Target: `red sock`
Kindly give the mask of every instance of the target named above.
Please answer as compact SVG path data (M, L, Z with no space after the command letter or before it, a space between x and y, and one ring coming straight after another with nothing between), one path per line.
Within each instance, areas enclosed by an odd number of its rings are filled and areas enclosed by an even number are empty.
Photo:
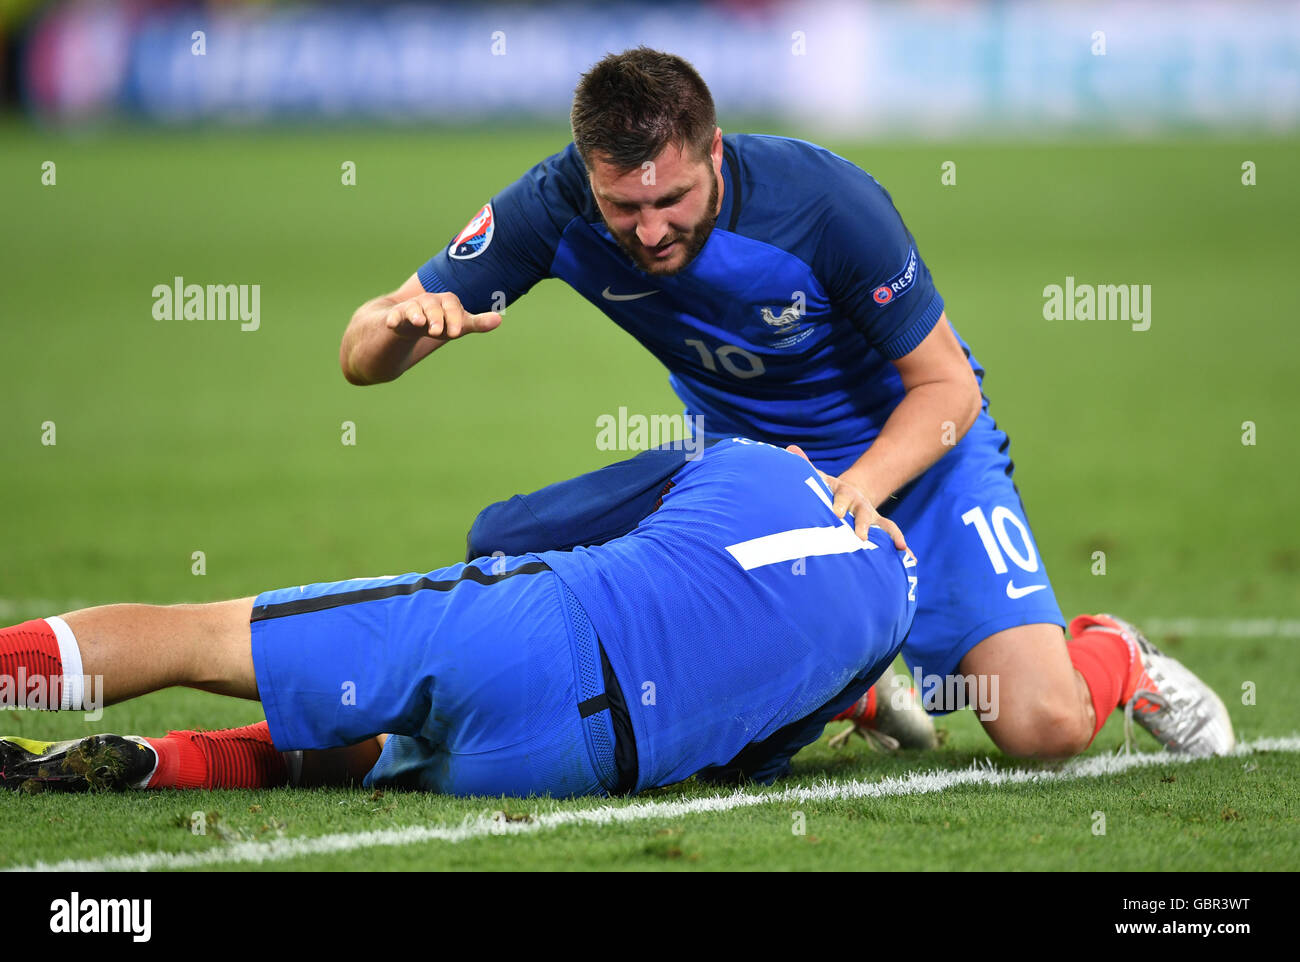
M1082 675L1091 695L1096 717L1093 739L1100 731L1111 711L1118 707L1130 670L1133 656L1129 645L1118 633L1100 630L1088 630L1066 644L1073 667Z
M27 707L27 697L36 679L41 676L45 677L42 687L54 704L34 705L29 707L58 708L58 693L62 680L62 664L59 645L53 630L45 620L37 619L0 630L0 676L10 679L10 683L20 690L16 691L17 703L6 707Z
M868 691L851 706L833 718L832 721L854 720L869 725L875 718L877 703L876 686L873 685Z
M165 738L146 738L158 755L158 765L147 787L186 788L264 788L285 785L288 779L287 767L282 755L272 743L266 721L257 724L234 729L207 732L171 731Z

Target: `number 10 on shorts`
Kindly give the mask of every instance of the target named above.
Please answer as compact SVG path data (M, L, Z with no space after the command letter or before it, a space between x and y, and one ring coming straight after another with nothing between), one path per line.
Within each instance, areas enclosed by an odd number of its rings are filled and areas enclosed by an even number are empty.
M1006 561L1007 556L1020 568L1027 572L1036 572L1039 568L1038 557L1026 526L1011 510L1003 506L995 506L991 512L991 525L982 508L976 507L961 515L964 525L974 525L995 572L999 574L1006 574L1009 570ZM1019 545L1015 544L1008 530L1008 524L1013 525L1018 534Z

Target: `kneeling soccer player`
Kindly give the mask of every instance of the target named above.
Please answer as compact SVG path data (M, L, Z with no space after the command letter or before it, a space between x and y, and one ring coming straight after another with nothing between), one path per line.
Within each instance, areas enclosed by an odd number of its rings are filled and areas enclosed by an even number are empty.
M484 557L430 572L296 587L214 605L117 605L83 610L0 630L0 671L41 679L67 709L82 708L82 676L101 676L108 704L176 684L263 701L267 722L224 732L172 732L163 738L105 735L54 743L0 738L0 777L9 788L75 790L92 788L247 787L349 783L406 787L457 795L579 795L628 793L689 778L772 780L789 771L789 760L881 675L900 649L915 612L916 568L896 528L861 539L833 512L827 487L804 457L765 444L735 438L715 445L674 472L652 501L629 499L622 519L590 516L587 542L562 550Z

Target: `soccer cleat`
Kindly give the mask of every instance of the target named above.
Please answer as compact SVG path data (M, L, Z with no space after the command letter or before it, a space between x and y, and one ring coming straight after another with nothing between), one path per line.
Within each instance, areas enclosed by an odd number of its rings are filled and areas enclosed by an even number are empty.
M1070 636L1077 638L1082 631L1101 630L1118 634L1129 646L1132 665L1121 696L1125 717L1125 747L1131 748L1133 720L1137 722L1170 751L1197 756L1227 755L1235 748L1235 738L1230 718L1223 702L1211 689L1180 662L1162 652L1134 626L1112 615L1080 615L1070 622Z
M938 743L933 721L922 707L914 689L909 686L907 678L894 672L891 666L853 706L833 719L853 721L853 726L829 739L830 748L840 748L855 734L865 739L877 750L891 752L901 749L934 749Z
M11 790L32 793L47 791L81 792L101 790L121 790L143 787L153 772L157 759L156 752L142 739L106 734L59 742L43 742L17 737L0 737L0 785Z

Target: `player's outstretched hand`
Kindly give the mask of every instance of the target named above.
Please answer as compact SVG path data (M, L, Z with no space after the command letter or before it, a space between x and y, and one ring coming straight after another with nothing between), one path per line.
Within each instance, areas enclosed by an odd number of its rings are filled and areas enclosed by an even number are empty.
M865 541L869 528L873 525L880 528L890 535L897 550L909 550L900 528L892 521L879 515L864 493L855 485L841 476L836 478L817 469L819 474L833 495L832 509L838 517L843 518L848 514L853 514L855 522L855 533ZM811 462L804 451L796 445L790 445L785 448Z
M454 339L468 334L491 331L500 325L502 319L499 312L467 313L454 293L439 293L425 293L398 303L390 309L385 319L385 325L399 337L408 338L429 337L442 341Z

